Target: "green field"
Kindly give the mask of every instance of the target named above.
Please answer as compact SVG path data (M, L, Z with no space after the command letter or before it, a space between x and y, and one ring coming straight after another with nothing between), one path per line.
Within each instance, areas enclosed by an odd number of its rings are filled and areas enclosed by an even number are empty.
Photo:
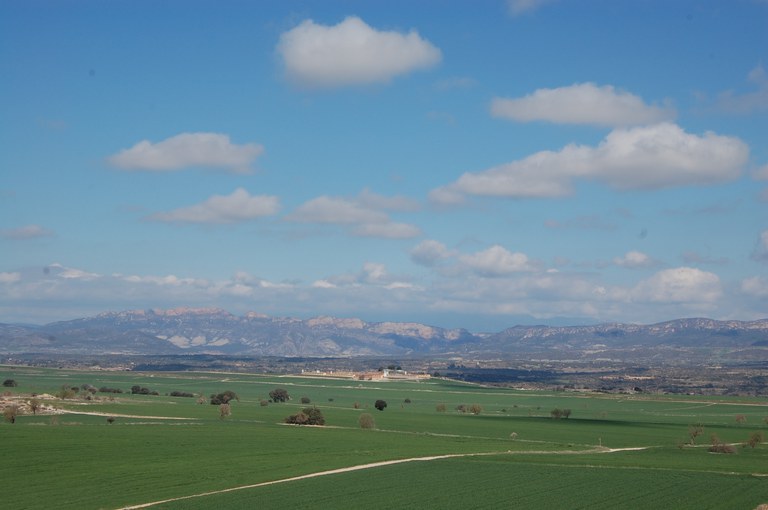
M764 398L720 398L660 395L611 395L496 389L440 380L420 382L377 382L244 374L77 371L0 366L0 380L13 379L19 386L4 388L3 406L28 401L33 393L56 413L21 414L14 423L0 423L0 474L5 485L2 508L119 508L174 499L150 508L282 508L311 504L319 508L541 508L753 508L768 501L768 444L742 446L755 431L768 436L768 400ZM238 393L231 416L221 419L218 406L197 403L197 398L166 396L176 390L208 396L227 390ZM308 397L327 419L324 427L285 426L282 419L303 409L301 397ZM68 399L56 398L62 387L88 385L123 389L121 394L97 393L88 401L84 390ZM735 454L717 454L707 452L712 433L735 448ZM271 389L284 387L292 397L289 402L260 405ZM357 422L361 413L370 413L376 421L375 430L362 430ZM695 446L686 445L692 423L704 426ZM366 468L294 480L289 479L348 467ZM131 395L128 390L138 384L160 395ZM572 410L569 419L553 419L550 412L556 408ZM455 410L461 405L482 407L478 415ZM377 398L389 404L383 412L372 407ZM372 462L409 461L375 467L364 467Z

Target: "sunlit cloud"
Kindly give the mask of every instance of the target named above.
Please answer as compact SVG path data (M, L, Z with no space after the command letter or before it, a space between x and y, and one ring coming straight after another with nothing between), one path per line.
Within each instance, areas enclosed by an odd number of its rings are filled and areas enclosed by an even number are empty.
M320 25L311 20L306 20L296 27L282 34L276 52L282 57L287 77L296 84L307 87L325 88L376 83L387 83L396 76L431 67L439 63L442 57L440 50L413 30L407 33L376 30L357 17L352 16L333 26Z

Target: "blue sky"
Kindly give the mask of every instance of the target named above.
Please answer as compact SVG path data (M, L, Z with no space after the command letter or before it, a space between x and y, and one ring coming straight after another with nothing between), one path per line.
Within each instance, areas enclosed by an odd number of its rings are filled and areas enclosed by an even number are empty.
M44 323L113 310L192 306L300 317L331 315L377 321L414 321L486 332L521 323L653 322L692 316L747 320L768 317L768 2L757 0L648 2L547 0L413 1L9 1L0 5L0 321Z

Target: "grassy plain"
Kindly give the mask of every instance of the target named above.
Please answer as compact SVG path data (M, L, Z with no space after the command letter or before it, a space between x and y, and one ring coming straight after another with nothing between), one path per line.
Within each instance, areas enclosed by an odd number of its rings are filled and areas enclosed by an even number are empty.
M159 396L96 393L97 400L40 398L63 414L20 415L15 424L0 423L0 473L5 487L2 508L116 508L184 497L152 508L282 508L310 504L320 508L439 508L549 508L555 505L572 508L753 508L768 501L768 443L753 448L741 446L754 431L768 435L768 399L648 395L610 395L497 389L439 380L420 382L375 382L243 374L199 373L150 373L58 370L0 366L0 380L15 379L19 386L5 389L11 399L28 400L31 393L54 395L65 385L121 388L125 393L135 384L157 391ZM474 455L396 464L226 492L220 491L376 462L455 454ZM166 396L174 390L206 395L233 390L241 399L232 404L232 416L220 420L218 408L191 398ZM324 412L327 427L283 426L282 419L301 410L304 396ZM736 454L711 454L707 448L711 434L736 445ZM276 386L287 389L292 398L288 403L259 405ZM683 446L691 424L704 425L696 446ZM374 415L376 430L361 430L357 421L362 411ZM459 404L482 406L479 416L455 411ZM554 407L573 411L569 419L551 419ZM389 405L382 413L372 407L375 400L384 399ZM435 410L444 403L446 412Z

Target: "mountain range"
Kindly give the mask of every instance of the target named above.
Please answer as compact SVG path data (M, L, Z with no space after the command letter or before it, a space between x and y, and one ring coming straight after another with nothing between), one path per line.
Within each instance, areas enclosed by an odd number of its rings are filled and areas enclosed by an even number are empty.
M447 329L416 323L390 322L368 322L353 318L318 317L307 319L273 317L251 312L239 317L221 309L201 308L178 308L165 310L136 310L104 313L91 317L36 326L16 324L0 324L0 353L123 354L219 354L245 356L329 357L451 355L468 357L509 356L534 356L552 359L624 359L675 356L682 352L705 351L709 353L727 353L734 358L765 360L768 356L768 319L753 321L720 321L708 319L681 319L649 325L623 324L618 323L567 327L537 326L517 326L495 333L476 334L463 329Z

